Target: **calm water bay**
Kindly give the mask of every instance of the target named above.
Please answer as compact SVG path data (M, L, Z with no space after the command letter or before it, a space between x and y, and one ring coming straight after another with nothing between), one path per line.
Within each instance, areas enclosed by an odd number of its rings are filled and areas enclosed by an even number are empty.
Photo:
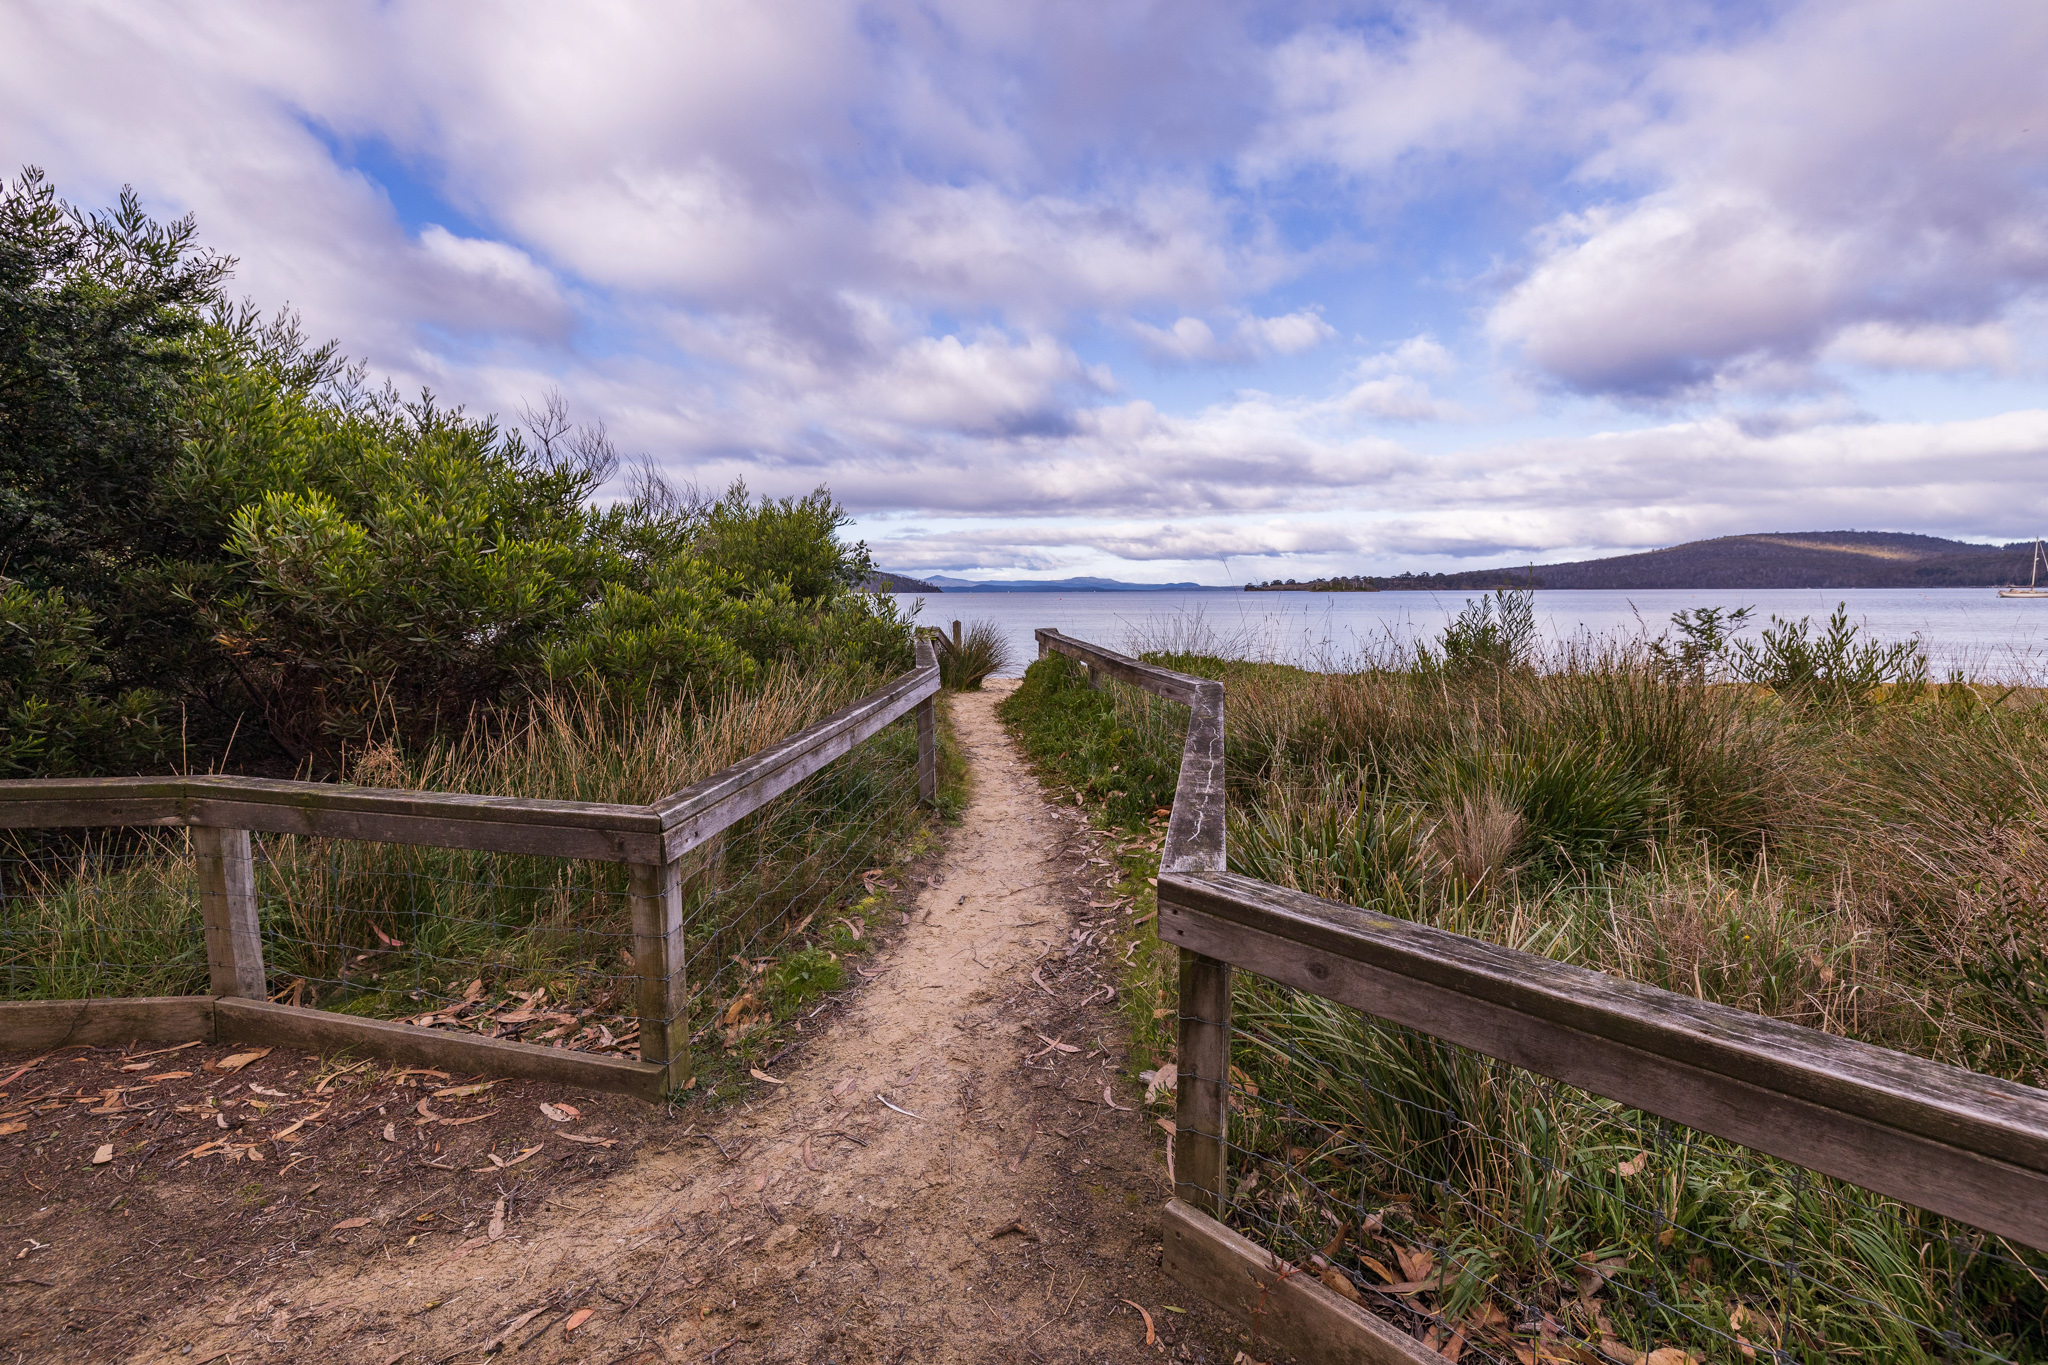
M1339 670L1395 645L1433 638L1473 594L1468 592L1278 593L1208 590L1187 592L1053 594L948 592L924 597L916 620L949 629L952 619L995 621L1012 643L1012 676L1037 655L1032 630L1044 626L1123 651L1185 643L1217 652ZM1539 591L1535 600L1538 625L1552 644L1581 636L1661 634L1675 610L1704 606L1755 606L1759 626L1772 615L1811 618L1817 630L1838 603L1846 603L1851 619L1880 639L1920 638L1939 677L1955 666L1986 680L2048 676L2048 600L1999 599L1991 588L1933 589ZM905 593L897 599L908 610L919 598Z

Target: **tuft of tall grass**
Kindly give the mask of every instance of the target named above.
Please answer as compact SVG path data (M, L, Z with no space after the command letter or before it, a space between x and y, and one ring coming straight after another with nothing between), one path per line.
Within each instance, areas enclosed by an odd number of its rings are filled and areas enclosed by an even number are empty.
M979 618L967 624L963 634L961 622L955 620L951 637L935 629L931 633L936 645L943 687L957 691L979 690L986 678L1008 666L1011 661L1008 639L997 622Z

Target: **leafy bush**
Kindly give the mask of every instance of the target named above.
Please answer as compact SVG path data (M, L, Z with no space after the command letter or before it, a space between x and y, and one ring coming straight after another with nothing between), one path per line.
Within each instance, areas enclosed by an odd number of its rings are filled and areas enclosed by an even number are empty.
M1492 595L1469 599L1457 617L1450 622L1439 639L1436 652L1422 651L1423 660L1455 673L1497 673L1534 664L1542 647L1535 623L1533 590L1497 589Z
M155 697L139 689L109 694L106 684L110 675L95 634L96 617L56 588L37 593L18 583L0 578L0 778L80 775L157 763L166 756L167 738L155 715Z
M1859 628L1849 623L1845 602L1831 614L1825 632L1818 638L1810 638L1810 617L1794 622L1774 616L1758 642L1735 640L1728 644L1725 656L1734 676L1792 700L1824 705L1861 705L1880 687L1897 686L1913 691L1927 683L1928 659L1918 640L1885 643L1861 638Z
M575 427L556 398L512 427L366 384L329 346L310 347L289 315L267 321L223 296L230 261L199 248L191 220L154 224L129 192L107 217L78 214L32 169L0 195L0 534L5 570L33 593L61 592L92 662L63 671L62 696L23 693L11 761L38 772L148 767L150 744L111 745L100 713L117 714L140 742L173 706L193 762L340 773L349 748L392 737L410 745L518 710L535 691L594 688L620 705L749 687L778 662L866 677L908 665L908 627L889 600L858 592L871 567L865 547L838 540L849 517L822 487L801 498L752 500L742 483L710 501L642 472L625 498L600 511L591 501L619 464L603 429Z
M778 1014L785 1015L798 1009L813 999L839 989L844 979L844 969L840 961L824 948L815 946L796 951L783 959L768 975L767 983L771 1000Z
M1702 607L1675 611L1669 619L1679 638L1674 645L1668 633L1649 643L1652 655L1681 677L1704 681L1726 668L1726 660L1734 639L1734 634L1755 614L1752 607L1744 606L1730 610L1719 607Z
M1064 655L1053 654L1030 665L1018 690L999 704L997 714L1026 732L1029 750L1060 777L1105 804L1107 815L1116 823L1140 828L1155 810L1170 805L1177 782L1185 709L1112 682L1099 689L1089 687L1085 669Z

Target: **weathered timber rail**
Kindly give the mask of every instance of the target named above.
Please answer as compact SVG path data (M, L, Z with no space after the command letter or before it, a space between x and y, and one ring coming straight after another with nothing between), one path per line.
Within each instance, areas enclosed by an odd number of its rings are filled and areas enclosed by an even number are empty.
M1102 674L1190 707L1187 740L1158 880L1159 935L1180 948L1179 1042L1174 1199L1167 1212L1165 1260L1181 1281L1260 1321L1265 1335L1310 1360L1373 1361L1441 1359L1216 1222L1229 1187L1227 1082L1231 1040L1231 972L1247 971L2036 1248L2048 1250L2048 1092L1266 884L1225 870L1222 684L1160 668L1047 629L1036 632L1041 654L1059 652Z
M936 702L940 671L929 641L918 636L913 670L810 727L650 806L573 802L222 776L0 781L0 827L189 827L192 831L211 995L187 997L0 1002L0 1049L136 1039L281 1042L316 1050L346 1047L392 1060L551 1080L659 1098L689 1076L682 900L684 857L906 715L916 715L918 798L929 803L937 796ZM637 1061L486 1038L269 1002L259 925L251 831L627 864L639 1025Z

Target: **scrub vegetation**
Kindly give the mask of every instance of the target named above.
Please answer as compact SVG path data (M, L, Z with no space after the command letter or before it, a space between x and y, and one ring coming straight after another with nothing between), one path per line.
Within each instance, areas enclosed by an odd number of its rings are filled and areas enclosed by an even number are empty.
M227 295L232 260L199 246L193 221L153 222L129 193L106 215L74 210L33 167L0 191L0 774L0 778L219 769L338 778L371 746L437 743L483 724L518 729L539 696L590 695L622 709L750 690L785 666L820 675L869 676L910 666L909 630L888 597L859 591L872 569L865 547L838 538L848 517L824 488L802 498L753 499L741 483L716 496L668 484L648 466L625 472L605 430L573 423L559 397L544 396L511 424L373 384L331 344L312 346L289 315L265 319Z
M1756 642L1735 639L1736 612L1684 613L1661 638L1540 647L1525 594L1477 598L1436 642L1340 672L1316 673L1177 648L1147 654L1151 662L1226 681L1230 867L1274 883L2034 1086L2048 1084L2048 710L2035 689L1930 681L1916 645L1870 642L1848 623L1772 622ZM1629 1361L1659 1348L1712 1360L1783 1351L1800 1360L2038 1358L2048 1349L2048 1258L1313 997L1237 974L1232 1218L1297 1261L1319 1254L1363 1285L1428 1282L1405 1300L1504 1358L1572 1349ZM1159 810L1171 804L1186 711L1116 683L1091 691L1079 666L1057 655L1035 663L1004 712L1042 768L1156 857ZM1145 928L1124 1001L1142 1049L1170 1061L1174 956Z
M544 396L509 423L373 383L332 344L311 345L290 315L265 319L227 294L233 261L200 245L193 221L153 222L130 193L103 215L74 210L33 167L0 189L0 779L220 771L523 797L642 804L672 792L816 721L912 665L911 629L888 596L863 591L873 566L828 490L777 499L680 487L622 461L603 428L575 424L558 396ZM295 1002L387 1016L422 1014L466 999L463 1024L521 1037L566 1011L608 1047L633 1010L623 867L402 846L258 835L258 879L271 990ZM899 859L916 855L930 823L915 804L914 737L907 723L885 732L704 850L689 883L691 970L705 1035L736 1047L839 980L839 958L873 945L865 928ZM207 986L186 833L21 831L0 834L0 992L13 998L187 993ZM949 745L944 800L959 809L961 760ZM525 1002L516 1032L497 1005L514 991Z

